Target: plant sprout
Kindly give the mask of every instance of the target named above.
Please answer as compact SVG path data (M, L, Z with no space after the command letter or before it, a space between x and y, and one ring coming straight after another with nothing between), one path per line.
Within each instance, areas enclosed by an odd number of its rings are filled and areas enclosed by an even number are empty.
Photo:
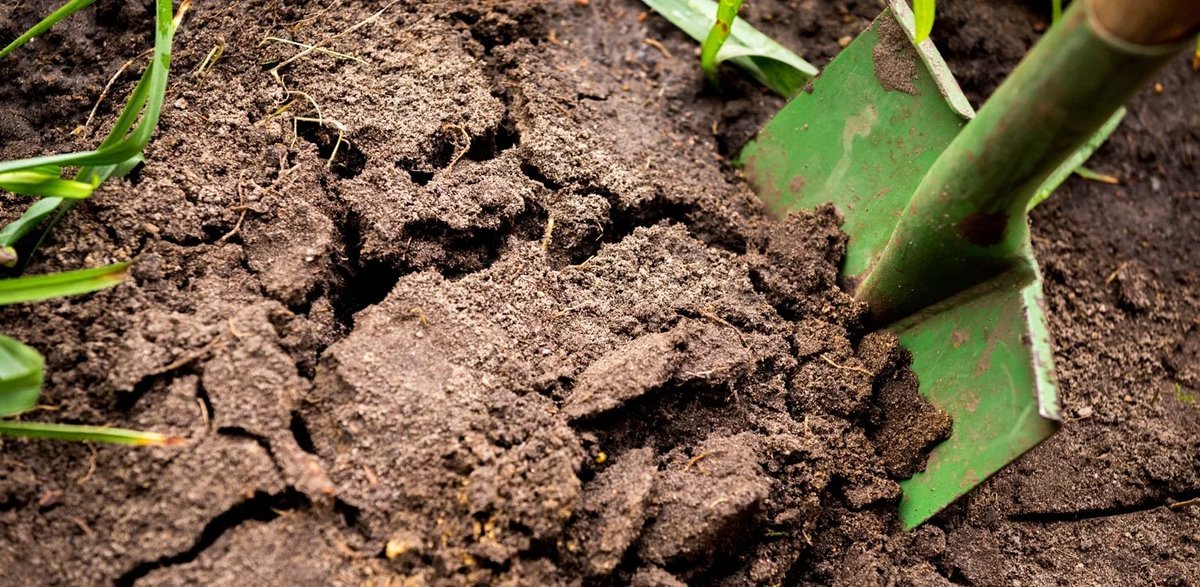
M935 0L913 0L913 10L915 25L915 42L920 43L926 40L930 36L935 18Z
M716 59L718 52L730 35L733 23L742 4L742 0L719 0L716 20L702 44L701 61L701 67L712 84L717 85L717 63Z
M743 69L758 81L783 97L791 97L801 90L806 82L819 72L815 67L736 16L741 0L722 0L720 5L710 0L642 0L647 5L695 40L703 43L701 64L712 80L717 64L727 61ZM727 33L722 24L728 27Z
M157 125L165 94L173 36L191 0L183 0L177 16L170 0L156 0L156 36L154 52L149 65L130 97L112 129L96 150L52 155L0 162L0 177L8 173L33 169L49 170L51 166L63 167L76 166L80 168L74 179L78 182L98 184L115 175L123 175L141 162L141 154ZM72 206L74 201L54 192L39 194L43 199L28 208L21 217L0 229L0 247L11 247L56 211L60 215ZM54 12L0 51L1 58L63 19L91 4L95 0L73 0Z
M152 60L126 103L111 131L95 151L58 154L0 162L0 190L38 198L20 218L0 228L0 266L14 267L19 259L15 245L54 213L54 221L79 200L89 197L103 180L125 174L142 161L142 151L156 128L165 96L173 37L191 0L182 0L177 13L170 0L156 0L156 37ZM13 418L36 408L44 379L44 359L36 350L12 338L0 335L0 435L104 442L131 445L165 445L182 443L181 439L154 433L103 427L17 421ZM0 306L93 292L122 282L129 266L128 262L103 267L39 275L0 279ZM63 20L95 2L91 0L71 0L0 50L1 59ZM79 167L73 179L63 178L64 167ZM50 225L42 233L43 239Z

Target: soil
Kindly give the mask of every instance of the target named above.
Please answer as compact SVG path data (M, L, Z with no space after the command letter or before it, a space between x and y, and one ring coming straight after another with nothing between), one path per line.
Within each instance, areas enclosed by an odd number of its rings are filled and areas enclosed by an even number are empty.
M1131 104L1129 117L1089 165L1122 178L1115 187L1074 179L1033 213L1035 246L1044 274L1067 422L1062 432L916 531L899 533L894 512L899 480L922 466L924 450L947 433L949 421L918 398L907 354L890 335L866 330L863 309L836 286L845 241L831 208L771 222L727 159L783 102L727 69L720 92L706 88L692 42L633 0L536 2L280 2L196 2L178 37L167 107L143 168L107 184L63 219L29 268L35 273L137 258L131 280L111 291L0 311L2 329L45 353L49 376L37 419L135 427L183 435L187 447L143 449L11 440L0 442L0 566L10 584L795 584L1200 584L1200 508L1168 506L1200 495L1200 195L1196 192L1200 87L1183 56ZM0 64L0 159L93 146L134 81L138 66L120 76L92 122L77 133L109 78L148 45L152 16L148 2L100 1ZM1047 6L961 0L942 3L934 39L976 106L1045 29ZM749 2L744 16L821 67L880 10L875 2ZM312 53L272 77L268 70L298 51L264 36L315 43L377 14L374 19L328 45L357 59ZM0 8L0 39L13 37L55 6L46 0ZM0 218L15 217L21 200L0 199ZM226 49L214 66L197 69L218 45Z

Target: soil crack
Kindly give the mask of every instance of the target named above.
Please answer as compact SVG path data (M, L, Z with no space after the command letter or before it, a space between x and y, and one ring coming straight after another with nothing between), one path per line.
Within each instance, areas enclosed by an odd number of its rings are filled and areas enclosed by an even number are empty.
M114 585L121 587L134 585L137 581L155 570L185 564L196 560L200 554L217 542L223 535L244 523L251 521L268 522L281 516L283 512L302 508L308 506L308 500L302 494L290 488L282 493L270 494L260 491L213 518L204 528L191 548L179 553L140 563L124 573L114 581Z
M1008 520L1016 522L1049 523L1076 522L1143 513L1161 509L1168 508L1173 504L1199 498L1200 494L1193 493L1176 496L1171 496L1161 499L1144 499L1129 505L1100 508L1091 508L1062 512L1025 512L1007 515Z

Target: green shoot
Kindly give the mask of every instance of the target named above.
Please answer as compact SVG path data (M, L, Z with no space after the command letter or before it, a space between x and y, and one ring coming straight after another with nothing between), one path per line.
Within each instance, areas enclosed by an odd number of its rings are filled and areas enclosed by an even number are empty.
M926 40L930 36L935 18L936 7L935 6L936 0L913 0L913 10L915 22L915 42L920 43Z
M712 65L727 61L741 68L761 83L784 97L791 97L801 90L806 82L818 73L817 68L757 30L742 19L732 19L729 34L722 45L715 49ZM713 27L713 15L718 13L720 6L711 0L643 0L644 4L657 12L696 41L706 42ZM736 16L736 9L731 13Z
M31 302L92 292L112 286L121 282L126 276L130 263L126 262L95 268L5 279L0 279L0 306L20 303Z
M1027 210L1031 210L1052 195L1055 190L1073 173L1078 173L1086 179L1092 179L1087 177L1088 170L1082 166L1116 129L1126 115L1126 108L1120 108L1110 118L1085 144L1078 149L1053 172L1044 181L1027 205Z
M1052 0L1052 24L1057 24L1062 16L1062 0Z
M34 409L42 386L44 360L37 351L11 338L0 335L0 417L12 416Z
M710 81L714 85L718 84L717 75L717 63L716 58L719 50L724 44L730 35L733 23L742 4L742 0L719 0L719 4L715 22L702 44L701 61L701 67Z
M0 418L10 418L34 409L42 387L44 360L37 351L13 339L0 335ZM9 419L0 419L0 435L80 441L92 441L139 446L160 445L178 445L184 443L183 439L150 432L143 432L116 428L16 421Z
M135 446L178 446L186 443L185 439L152 432L146 432L117 428L34 422L23 422L0 420L0 435L72 441L90 441Z
M36 350L9 337L0 335L0 435L80 441L94 441L138 446L183 444L183 439L155 433L115 428L15 421L11 419L36 407L44 379L44 359ZM89 292L114 285L123 279L128 263L99 268L45 275L0 280L0 305L40 300Z
M87 183L61 178L62 169L54 165L4 173L0 173L0 189L16 194L38 197L55 197L65 199L83 199L89 197L97 186L98 182Z
M1091 181L1115 185L1120 184L1120 179L1113 175L1095 171L1082 165L1075 169L1075 173L1082 178Z
M157 126L165 95L173 36L183 15L188 8L189 0L182 1L178 14L174 12L171 0L157 0L155 49L151 61L109 134L94 151L58 154L11 161L0 161L0 174L54 166L76 166L81 167L75 179L83 183L99 183L114 175L117 171L131 169L130 160L140 157L141 153ZM0 247L11 247L55 212L63 212L71 206L72 199L49 195L32 206L19 218L0 229ZM57 22L90 4L93 0L76 0L68 3L33 28L41 33ZM32 37L28 32L7 47L0 55L5 55Z
M142 160L142 151L156 128L165 95L173 36L191 0L183 0L176 14L171 0L156 0L156 41L151 61L108 135L94 151L49 155L14 161L0 161L0 190L39 198L20 218L0 228L0 267L14 267L19 259L13 245L53 214L59 217L76 201L89 197L100 183L113 176L123 176ZM151 433L113 428L16 421L11 419L35 408L44 382L44 359L37 351L16 340L0 335L0 419L0 435L83 441L93 441L142 446L181 444L182 439ZM125 278L130 263L121 263L104 267L42 275L0 279L0 306L93 292L117 284ZM96 0L71 0L1 50L2 58ZM74 179L63 179L63 167L80 167Z
M2 49L0 49L0 60L29 41L41 35L62 20L97 1L95 0L72 0L52 13Z

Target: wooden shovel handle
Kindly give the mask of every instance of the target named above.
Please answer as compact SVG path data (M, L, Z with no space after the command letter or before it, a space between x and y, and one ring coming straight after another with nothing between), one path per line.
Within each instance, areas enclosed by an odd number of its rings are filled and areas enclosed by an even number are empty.
M1200 26L1200 0L1087 0L1090 12L1106 32L1129 43L1151 46L1169 44L1182 41L1196 34Z

